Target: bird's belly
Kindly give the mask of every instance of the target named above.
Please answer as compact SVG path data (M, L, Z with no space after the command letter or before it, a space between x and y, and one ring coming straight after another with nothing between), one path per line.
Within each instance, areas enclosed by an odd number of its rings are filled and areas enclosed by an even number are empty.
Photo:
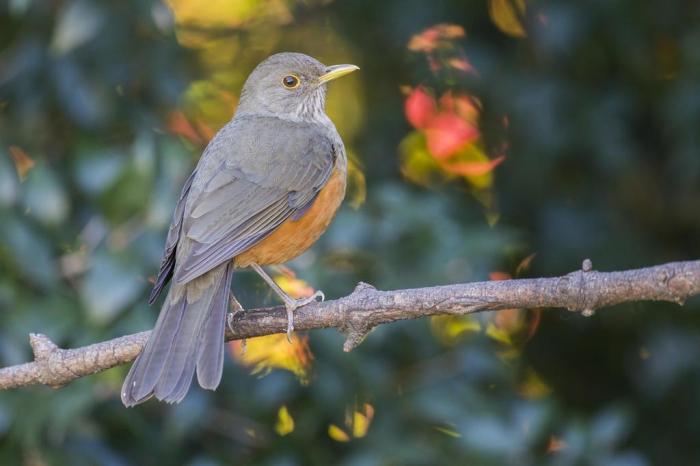
M297 220L289 219L279 226L274 232L252 247L234 258L234 265L241 268L248 266L252 263L263 265L280 264L288 261L298 256L307 250L324 233L334 216L344 197L346 184L345 173L341 170L335 169L325 186L321 189L309 210Z

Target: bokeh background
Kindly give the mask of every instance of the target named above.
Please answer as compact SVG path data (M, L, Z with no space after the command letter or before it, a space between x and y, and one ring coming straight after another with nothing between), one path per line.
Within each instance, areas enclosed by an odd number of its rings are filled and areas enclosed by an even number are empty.
M250 0L168 1L0 0L0 366L29 361L28 332L44 332L63 347L75 347L151 327L159 309L146 306L146 296L160 260L164 236L179 189L211 136L232 116L244 78L260 60L277 51L302 51L329 63L356 63L362 71L331 84L327 109L343 137L353 162L349 198L327 234L311 251L275 273L282 286L301 296L321 287L330 299L348 294L359 279L385 289L515 277L559 275L576 269L587 256L600 270L625 269L700 256L700 4L682 0L531 1L527 0ZM682 307L664 303L637 303L604 310L588 318L562 310L512 310L470 317L425 319L379 327L351 354L342 353L342 335L332 330L297 335L292 345L274 336L231 345L222 384L216 393L194 389L180 406L149 403L127 411L118 400L124 366L54 389L34 387L0 393L0 464L7 465L429 465L695 465L700 463L700 302L695 298ZM247 308L276 302L267 288L251 273L237 273L233 289Z

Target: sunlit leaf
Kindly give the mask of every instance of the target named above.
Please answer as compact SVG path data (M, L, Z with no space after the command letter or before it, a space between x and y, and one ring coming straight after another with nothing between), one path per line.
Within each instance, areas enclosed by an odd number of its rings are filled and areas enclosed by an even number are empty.
M352 433L354 438L361 438L366 435L374 416L374 407L368 403L364 403L362 411L356 409L353 413L352 422Z
M282 272L274 275L274 279L278 286L286 293L292 297L297 299L309 297L313 295L315 291L306 281L296 277L295 273L290 269L286 267L281 267L277 268Z
M277 421L275 425L275 430L279 436L285 436L294 431L295 424L293 419L286 406L283 405L278 411Z
M507 328L501 328L493 323L488 323L486 330L486 335L495 340L506 345L510 346L513 342L511 338L511 334Z
M527 35L523 22L525 14L526 4L525 0L489 0L489 13L492 20L497 27L503 32L511 36L521 38Z
M328 434L330 438L336 441L341 442L350 442L350 436L344 431L339 427L334 424L330 424L328 428Z
M247 339L244 348L242 342L236 340L228 344L234 358L243 365L252 369L253 374L265 375L274 369L283 369L291 372L304 384L308 383L309 373L313 357L308 345L308 336L299 336L296 332L291 338L291 344L287 339L286 335L281 334L271 335Z
M405 102L405 114L407 119L412 126L419 129L427 127L430 122L434 117L436 113L436 106L435 99L425 91L425 89L419 86L413 90Z
M456 69L465 73L469 73L474 75L478 75L476 68L465 58L452 58L447 61L448 65L455 69Z
M436 175L440 175L441 169L435 158L431 156L426 147L426 140L423 132L414 131L405 137L399 146L399 151L401 159L401 171L404 176L411 181L419 185L427 186L438 177Z
M434 156L441 159L451 156L471 142L475 140L479 137L479 130L473 125L454 114L448 113L441 113L431 119L429 125L426 129L427 145L429 152Z
M178 41L183 45L189 47L207 47L211 37L211 33L207 34L208 30L240 28L250 23L268 22L275 24L283 24L288 22L293 18L286 1L280 0L271 0L263 2L256 0L212 0L205 2L193 0L167 0L167 4L172 10L175 17Z
M22 148L15 146L10 146L9 151L14 163L20 181L24 181L28 173L35 165L34 160L30 158L27 154Z
M455 95L449 90L439 98L439 104L441 111L455 114L466 121L473 124L477 124L480 112L481 112L481 104L478 99L462 93Z
M444 24L438 24L427 29L418 34L412 36L408 44L409 50L429 53L441 48L449 47L451 45L450 41L465 36L465 32L463 27L459 25L446 23Z
M460 162L449 163L445 165L446 170L451 172L471 179L485 175L491 172L498 165L505 160L505 156L500 156L493 159L486 161Z
M449 315L445 316L436 316L430 318L431 329L436 338L445 345L454 345L463 339L466 335L474 333L480 332L482 328L478 319L471 316L456 316Z
M370 425L374 416L374 408L370 403L365 403L360 409L354 408L346 412L345 429L341 428L334 424L330 424L328 430L328 435L333 439L340 442L347 442L354 438L361 438L366 436Z
M493 170L502 160L494 162L487 156L478 144L467 144L463 149L459 151L447 160L440 160L439 165L442 170L454 176L461 176L476 188L482 190L491 187L493 180ZM490 203L490 199L484 197L483 202L486 206ZM468 167L475 165L476 169L472 170Z

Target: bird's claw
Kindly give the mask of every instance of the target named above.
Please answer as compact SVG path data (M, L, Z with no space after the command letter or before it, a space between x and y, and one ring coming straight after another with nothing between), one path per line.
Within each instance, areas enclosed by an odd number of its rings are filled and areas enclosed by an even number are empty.
M239 313L245 312L243 308L236 298L231 293L229 299L230 308L231 312L227 313L226 322L227 322L227 326L230 332L235 333L232 326L233 320Z
M298 308L317 301L323 302L325 299L325 294L321 290L317 290L312 296L306 298L291 300L285 303L287 314L288 325L287 326L287 339L291 344L291 339L294 328L294 311Z
M234 332L232 325L233 320L234 316L234 313L227 313L226 321L227 325L228 328L231 333L235 333Z

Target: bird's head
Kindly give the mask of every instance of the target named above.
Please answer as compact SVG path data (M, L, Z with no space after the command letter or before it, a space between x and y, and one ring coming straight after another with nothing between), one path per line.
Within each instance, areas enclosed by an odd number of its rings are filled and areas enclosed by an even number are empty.
M317 60L305 54L288 52L272 55L258 65L248 77L243 88L237 112L239 114L272 114L282 118L305 120L317 120L324 117L326 83L359 69L357 66L348 64L329 66L324 65Z

